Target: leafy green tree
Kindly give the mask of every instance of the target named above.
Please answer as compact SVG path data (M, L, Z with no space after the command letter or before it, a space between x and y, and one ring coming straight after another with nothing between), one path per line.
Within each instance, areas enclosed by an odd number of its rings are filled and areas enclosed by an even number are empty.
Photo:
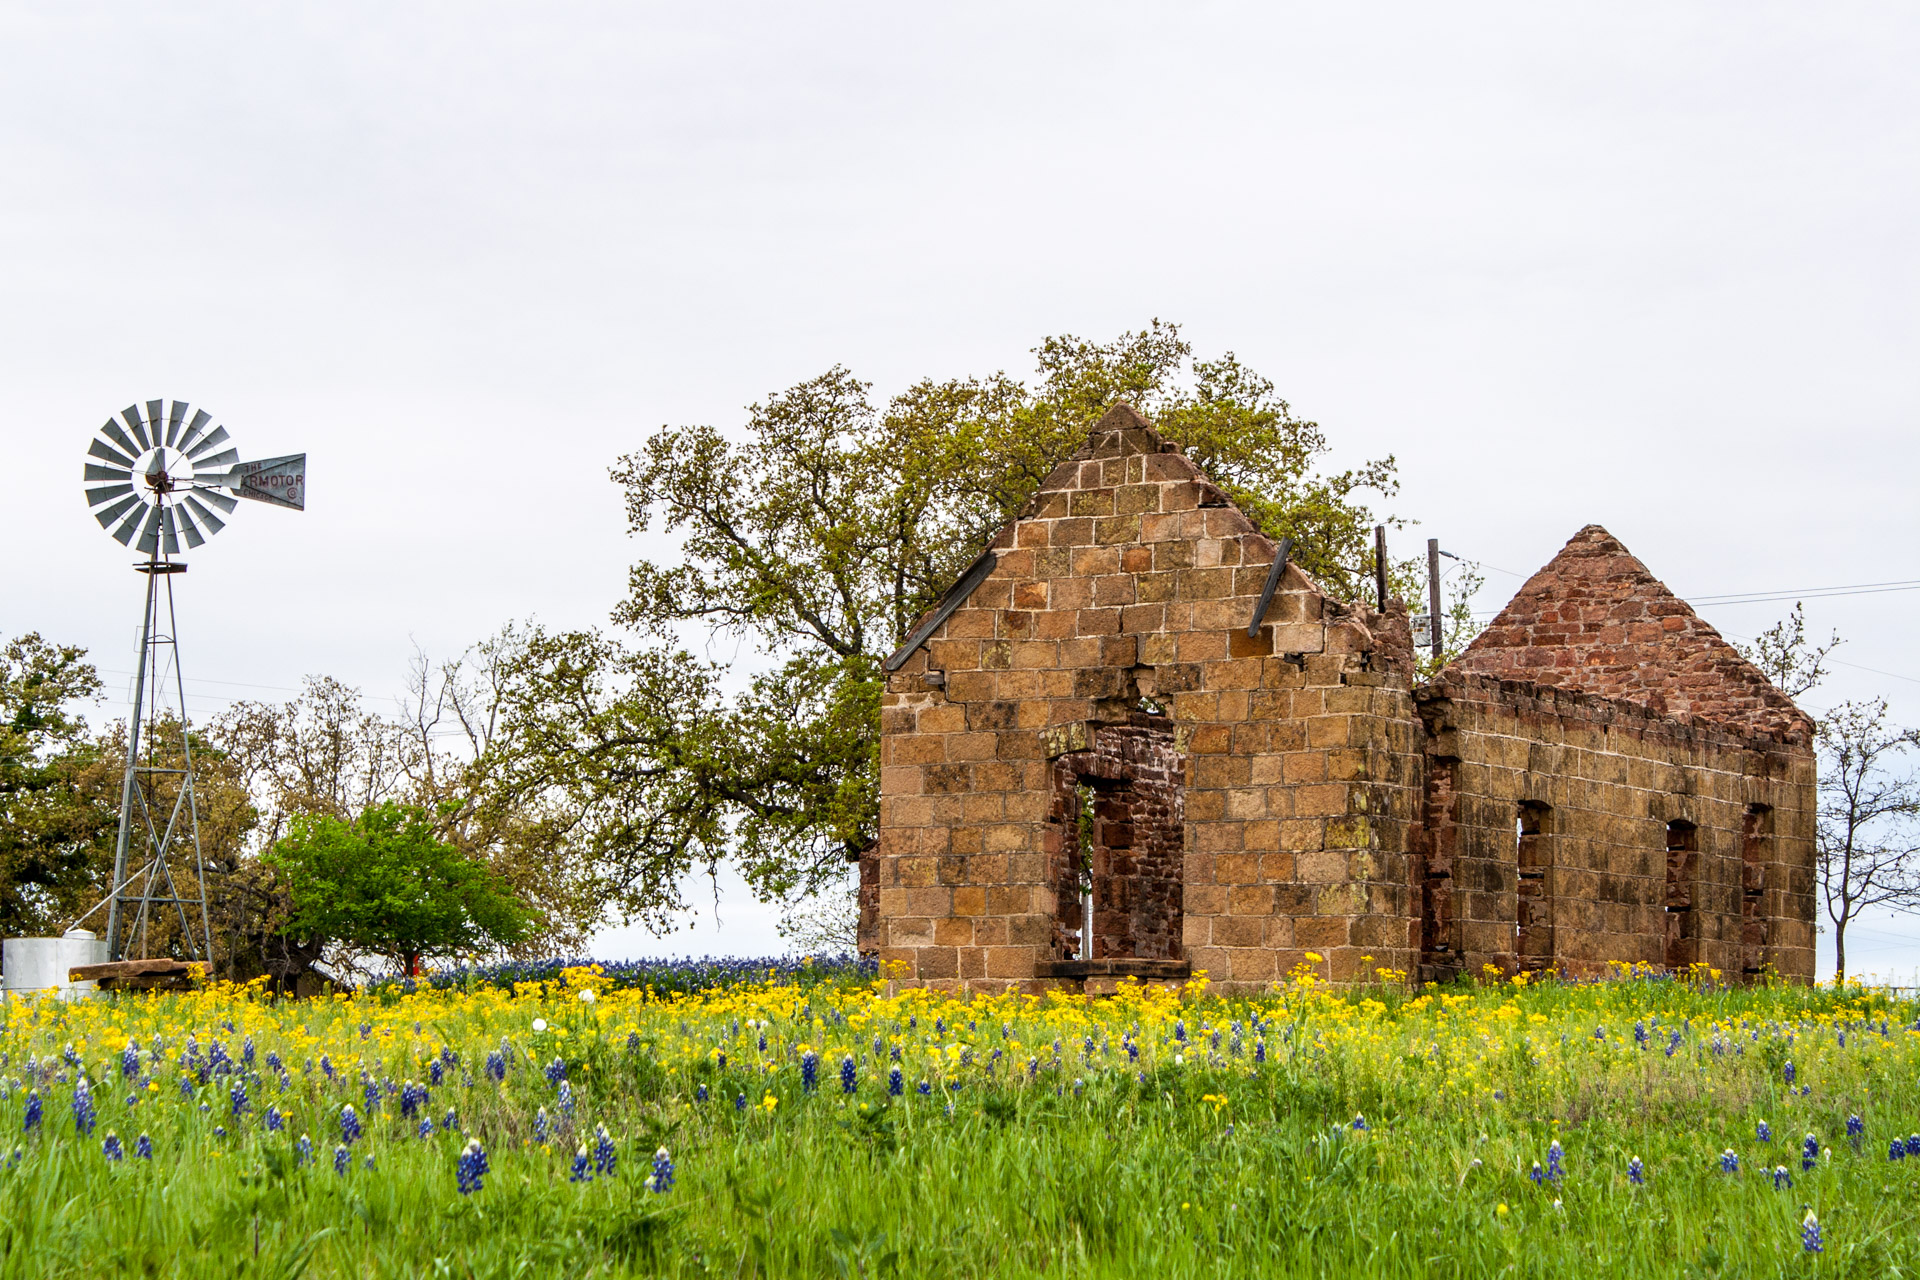
M1317 424L1296 417L1269 381L1231 355L1197 360L1176 326L1158 322L1105 344L1058 336L1038 346L1036 376L922 380L879 406L866 383L839 366L749 407L743 431L726 433L709 426L661 428L616 467L633 531L672 535L679 554L636 564L616 616L638 643L594 633L528 633L502 684L503 730L487 772L506 804L539 792L570 847L597 869L609 908L659 924L680 904L676 887L688 870L731 857L762 896L794 898L834 883L877 831L880 662L1116 401L1129 401L1193 458L1267 533L1294 539L1294 559L1337 593L1355 595L1371 574L1373 516L1362 496L1396 492L1393 459L1324 471L1329 444ZM694 657L682 646L698 636L711 652L731 645L739 663Z
M415 974L421 959L509 947L527 936L534 921L505 880L483 863L437 838L434 816L419 807L385 800L362 810L351 823L326 814L297 815L288 831L262 859L283 878L291 905L285 928L298 937L327 940L399 962Z
M111 876L117 816L119 765L105 743L95 740L74 705L95 697L101 684L81 647L52 644L34 632L10 641L0 653L0 934L11 937L59 932L104 893Z

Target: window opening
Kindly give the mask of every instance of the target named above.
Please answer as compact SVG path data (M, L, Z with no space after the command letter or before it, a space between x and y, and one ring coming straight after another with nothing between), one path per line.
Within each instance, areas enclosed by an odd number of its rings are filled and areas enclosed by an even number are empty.
M1537 970L1549 967L1553 961L1552 910L1551 886L1549 878L1552 862L1549 831L1550 807L1536 802L1523 802L1517 807L1516 822L1517 909L1515 930L1517 959L1520 968Z
M1686 969L1697 960L1697 922L1694 913L1698 858L1697 829L1693 823L1677 819L1666 825L1666 966L1677 972Z
M1748 806L1743 821L1742 856L1742 913L1741 934L1743 974L1758 975L1762 970L1769 941L1769 920L1765 906L1769 860L1773 834L1772 809L1764 805Z

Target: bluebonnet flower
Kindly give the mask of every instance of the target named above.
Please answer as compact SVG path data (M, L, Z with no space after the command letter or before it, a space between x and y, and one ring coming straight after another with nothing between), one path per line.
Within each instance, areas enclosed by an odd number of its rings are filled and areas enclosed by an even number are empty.
M1864 1121L1856 1114L1850 1114L1846 1123L1846 1131L1851 1144L1857 1153L1860 1150L1864 1128Z
M1543 1185L1546 1180L1546 1174L1539 1162L1534 1161L1529 1175L1530 1179L1535 1185Z
M1670 1057L1674 1056L1682 1042L1682 1034L1680 1030L1674 1028L1670 1034L1670 1038L1665 1050L1665 1056Z
M1357 1113L1350 1124L1351 1129L1359 1131L1366 1131L1370 1129L1370 1126L1362 1114Z
M372 1170L375 1168L375 1156L370 1152L363 1157L363 1169Z
M183 1074L180 1078L180 1089L183 1098L189 1098L192 1096L194 1085L193 1077L189 1075Z
M545 1142L548 1135L550 1123L548 1115L544 1107L540 1107L537 1112L534 1121L534 1130L536 1141Z
M1790 1087L1794 1084L1795 1078L1795 1068L1790 1059L1784 1064L1783 1071L1784 1083Z
M1732 1149L1728 1149L1723 1152L1720 1161L1720 1167L1723 1172L1730 1173L1737 1173L1739 1169L1739 1160L1737 1155Z
M1920 1156L1920 1134L1910 1134L1905 1144L1907 1155Z
M449 1046L443 1045L438 1059L449 1071L459 1064L459 1055Z
M1183 1019L1177 1019L1174 1031L1174 1038L1176 1042L1184 1043L1187 1038L1187 1031Z
M725 1071L727 1066L728 1055L723 1051L717 1053L715 1058L716 1068L721 1071Z
M431 1137L433 1130L433 1124L430 1118L423 1116L418 1120L417 1136L422 1140L426 1140Z
M222 1126L216 1126L213 1131L214 1138L225 1138L227 1135L227 1130Z
M615 1144L604 1124L596 1125L595 1142L593 1152L596 1173L609 1176L614 1175L617 1159Z
M1634 1156L1629 1161L1627 1173L1630 1183L1636 1186L1645 1185L1645 1176L1644 1165L1638 1156Z
M460 1128L455 1108L448 1108L441 1122L441 1128L443 1132L457 1132Z
M271 1132L277 1132L282 1130L284 1126L284 1116L276 1107L270 1106L266 1114L267 1129Z
M930 1096L932 1092L932 1087L930 1082L923 1078L917 1085L917 1092L922 1096Z
M361 1120L350 1103L343 1104L339 1119L343 1144L350 1145L359 1138L362 1132Z
M248 1095L244 1078L237 1078L230 1091L230 1102L233 1120L238 1121L244 1116L249 1104Z
M1824 1251L1823 1235L1816 1217L1810 1209L1803 1220L1802 1234L1803 1251L1809 1253L1819 1253Z
M429 1083L438 1088L444 1081L444 1068L438 1059L429 1061Z
M767 1049L767 1040L763 1031L758 1037L757 1046L760 1053L764 1054Z
M1560 1143L1556 1139L1551 1142L1548 1150L1547 1169L1547 1176L1557 1186L1564 1177L1564 1154Z
M1891 1140L1888 1150L1888 1161L1898 1161L1904 1159L1906 1152L1904 1142L1898 1136Z
M745 1094L741 1093L736 1096L734 1103L735 1108L737 1112L744 1112L747 1106L747 1098Z
M1793 1182L1790 1171L1784 1166L1776 1165L1772 1172L1773 1183L1776 1190L1791 1189Z
M358 1026L360 1037L364 1040L368 1038L372 1029L370 1023L363 1021Z
M250 1035L244 1040L241 1061L250 1068L255 1062L255 1045Z
M402 1117L411 1118L416 1115L425 1099L425 1090L408 1079L403 1085L399 1098L399 1106Z
M485 1152L477 1139L470 1139L458 1160L456 1168L458 1188L461 1194L468 1195L481 1189L483 1176L490 1170Z
M1802 1144L1801 1167L1803 1172L1812 1170L1816 1167L1819 1154L1819 1143L1816 1135L1810 1133L1805 1136Z
M25 1132L31 1133L41 1124L43 1116L43 1105L37 1092L30 1092L25 1108L23 1128Z
M290 1077L286 1071L282 1070L279 1076L279 1087L283 1092L291 1086L291 1081Z
M590 1166L588 1148L583 1144L578 1147L571 1166L569 1181L577 1183L590 1182L594 1179Z
M890 1096L898 1097L904 1093L904 1082L903 1073L899 1065L895 1065L890 1068L888 1079L888 1092Z
M1764 1143L1771 1141L1771 1131L1767 1122L1763 1120L1756 1125L1756 1136L1759 1141Z
M313 1145L310 1136L303 1134L296 1144L295 1152L296 1156L296 1167L310 1163L313 1158Z
M276 1051L269 1051L266 1056L265 1061L267 1068L272 1072L284 1074L285 1069L283 1062Z
M706 1083L701 1083L696 1086L695 1095L696 1102L704 1103L709 1100L709 1091Z
M1637 1021L1634 1028L1634 1037L1636 1045L1644 1049L1648 1040L1648 1034L1644 1021Z
M857 1073L854 1059L849 1055L843 1057L839 1072L842 1092L850 1094L856 1091L857 1085Z
M557 1056L544 1070L544 1074L549 1084L557 1085L566 1080L567 1074L567 1067L564 1059Z
M497 1051L491 1051L487 1056L485 1064L485 1075L497 1083L504 1082L506 1071L506 1062L502 1054Z
M148 1134L142 1132L136 1140L134 1151L136 1158L151 1161L152 1157L152 1143Z
M334 1167L336 1174L344 1176L347 1171L350 1161L350 1153L348 1147L344 1145L337 1145L334 1155Z
M136 1040L130 1038L125 1049L122 1054L120 1068L124 1079L131 1081L138 1077L140 1068L139 1047Z
M103 1153L108 1160L116 1162L121 1161L124 1157L124 1151L121 1141L114 1132L109 1131L104 1138L102 1146Z
M95 1109L90 1088L86 1075L82 1073L76 1076L72 1101L72 1108L77 1132L83 1136L91 1133L96 1124Z
M673 1187L675 1173L673 1163L666 1148L662 1145L655 1153L652 1164L652 1175L649 1185L653 1193L664 1193Z
M803 1088L809 1092L815 1091L817 1084L818 1060L816 1052L810 1049L803 1055L801 1066Z
M557 1104L562 1112L570 1118L574 1110L575 1103L573 1091L570 1082L562 1080L559 1089Z
M365 1082L363 1091L366 1103L366 1108L369 1115L377 1115L380 1109L381 1099L381 1092L378 1085L370 1079Z
M70 1067L77 1067L80 1060L72 1042L68 1042L63 1049L62 1056L64 1062Z
M1603 1027L1596 1026L1593 1037L1596 1041L1605 1041L1605 1032Z
M336 1071L328 1055L322 1054L320 1061L320 1068L325 1078L330 1082L336 1077Z

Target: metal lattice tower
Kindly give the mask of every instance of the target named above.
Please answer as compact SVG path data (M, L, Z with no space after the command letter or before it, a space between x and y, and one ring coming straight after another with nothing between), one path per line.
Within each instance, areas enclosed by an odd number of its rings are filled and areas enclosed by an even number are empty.
M146 577L145 608L127 739L112 889L87 915L107 906L109 959L147 958L153 928L171 906L179 925L178 947L190 961L211 959L211 936L189 727L179 653L173 579L188 567L173 556L204 544L244 498L304 510L305 454L242 463L223 426L208 427L211 415L179 401L156 400L129 407L98 430L84 471L88 502L102 528L147 557L132 566Z

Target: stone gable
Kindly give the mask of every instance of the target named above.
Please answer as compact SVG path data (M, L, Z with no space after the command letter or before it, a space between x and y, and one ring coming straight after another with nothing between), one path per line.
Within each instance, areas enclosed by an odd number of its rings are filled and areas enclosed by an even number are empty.
M1626 699L1682 721L1701 720L1764 735L1810 741L1812 724L1800 710L1603 527L1588 524L1524 586L1450 668L1462 673L1494 676Z

